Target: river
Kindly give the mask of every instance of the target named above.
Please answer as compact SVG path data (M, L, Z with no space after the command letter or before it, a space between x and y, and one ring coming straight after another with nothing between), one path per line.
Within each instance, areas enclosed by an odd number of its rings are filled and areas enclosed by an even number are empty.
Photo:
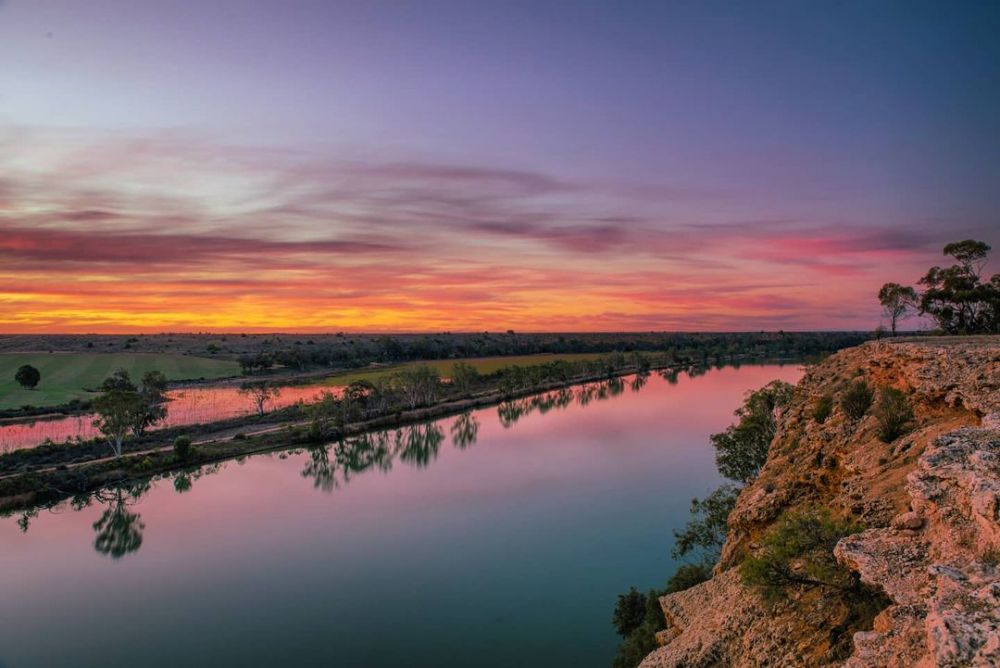
M278 666L409 667L609 666L617 640L609 621L616 597L630 586L661 587L676 565L671 560L672 532L686 522L690 500L720 484L707 436L727 426L744 393L775 379L798 381L803 369L791 364L727 367L692 376L634 378L577 388L328 447L262 455L98 494L31 515L0 518L0 664L3 668L115 666Z

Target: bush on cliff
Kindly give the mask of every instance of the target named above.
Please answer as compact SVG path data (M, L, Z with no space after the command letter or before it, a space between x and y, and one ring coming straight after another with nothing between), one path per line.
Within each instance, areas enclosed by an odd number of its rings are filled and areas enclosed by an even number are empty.
M776 380L761 388L747 394L743 405L734 412L738 422L720 433L713 434L710 438L716 450L716 467L723 476L740 483L748 483L754 479L766 460L770 443L776 433L778 420L791 398L794 387L788 383Z
M844 392L840 401L841 407L845 414L852 420L860 420L867 412L872 402L874 396L873 391L866 381L862 379L852 382Z
M619 594L617 603L614 610L612 622L617 633L624 638L629 635L643 623L645 617L648 595L638 591L633 585L626 594Z
M821 587L833 590L845 591L857 588L859 582L856 574L837 563L833 554L834 547L841 538L861 530L861 526L833 517L827 509L809 509L802 511L785 511L761 540L761 547L757 552L746 557L740 566L740 574L744 584L757 588L766 600L774 602L784 599L792 586Z
M652 590L645 594L639 593L633 586L627 594L619 596L613 620L616 629L623 639L618 648L612 663L613 668L636 668L646 656L658 646L654 635L665 628L664 617L659 605L659 599L665 592Z
M681 565L672 577L668 580L667 587L664 594L674 593L686 590L696 585L711 579L712 575L712 567L703 563L701 564L687 564Z
M617 633L623 638L612 664L614 668L636 668L646 656L658 647L655 637L656 633L666 628L663 612L659 604L659 598L665 595L685 590L711 578L711 567L703 564L687 564L680 566L668 582L665 591L652 590L644 594L633 587L625 594L619 595L612 621Z
M815 422L821 424L825 422L832 412L834 401L833 396L829 394L824 394L817 399L813 406L812 415Z
M728 484L722 486L703 499L692 499L691 506L692 517L681 531L674 531L675 543L672 555L677 559L693 553L698 555L701 563L710 568L717 562L728 531L727 518L734 508L740 489Z
M874 412L877 422L877 434L883 442L890 443L907 432L908 427L914 416L913 410L905 394L896 388L885 387L880 389L879 396Z

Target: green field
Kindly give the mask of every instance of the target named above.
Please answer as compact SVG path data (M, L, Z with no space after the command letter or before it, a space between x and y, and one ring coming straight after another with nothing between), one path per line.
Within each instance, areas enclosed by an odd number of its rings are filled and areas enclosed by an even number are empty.
M160 370L171 380L183 380L235 376L240 374L239 365L233 361L174 354L137 353L0 353L0 409L18 408L25 405L40 407L64 404L74 399L83 399L93 395L85 390L97 386L116 369L125 368L135 380L150 370ZM14 379L15 372L22 364L30 364L40 370L41 381L35 390L22 389Z
M333 386L344 386L359 380L373 381L378 378L394 374L402 370L419 366L429 366L443 376L449 376L455 363L463 362L473 366L480 374L488 374L509 366L531 366L559 360L576 361L597 359L610 353L572 353L568 354L545 354L437 360L417 361L376 368L369 368L328 377L324 383Z

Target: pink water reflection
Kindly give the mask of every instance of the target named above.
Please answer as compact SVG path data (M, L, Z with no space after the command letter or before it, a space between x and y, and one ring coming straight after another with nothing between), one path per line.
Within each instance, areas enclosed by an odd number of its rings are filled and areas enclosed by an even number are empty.
M573 388L570 402L555 392L519 402L522 411L494 406L430 423L445 437L434 441L428 458L405 458L395 431L387 433L392 458L347 474L335 442L328 447L334 484L321 485L315 475L316 448L248 457L212 467L181 492L174 479L158 479L128 508L141 522L142 544L117 561L95 549L96 526L109 505L100 501L76 511L68 501L33 518L24 532L13 517L0 521L0 619L0 645L6 665L78 667L106 631L105 619L115 618L115 641L99 643L103 665L127 665L140 655L146 668L168 668L190 662L190 646L221 664L268 668L307 654L314 664L380 667L470 665L486 666L535 665L539 645L557 644L560 655L584 642L572 664L591 665L587 658L608 656L618 641L607 624L611 602L628 585L659 586L674 566L669 559L673 532L687 522L689 502L720 484L708 435L727 426L744 393L777 378L794 383L803 373L798 366L721 369L693 379L682 373L676 386L654 374L635 392L628 377L621 388L604 392ZM391 599L393 612L409 621L394 630L394 642L385 644L384 607L367 603ZM507 661L480 661L484 631ZM476 423L474 439L455 438L462 420ZM441 628L470 643L439 643Z
M168 391L167 416L161 427L167 427L203 423L252 414L255 409L249 397L240 393L237 386L177 389ZM34 447L48 439L55 442L79 439L87 440L100 435L92 425L94 414L87 414L54 419L0 425L0 452ZM267 411L303 402L315 401L325 391L330 391L334 388L317 385L281 387L280 395L268 404Z

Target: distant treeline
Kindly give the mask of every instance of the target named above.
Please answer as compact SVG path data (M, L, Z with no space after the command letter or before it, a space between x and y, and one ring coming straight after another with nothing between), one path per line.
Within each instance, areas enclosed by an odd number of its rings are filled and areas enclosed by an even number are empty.
M633 333L611 334L508 334L453 334L386 336L339 336L317 339L308 337L289 342L286 337L264 338L256 351L240 354L237 358L245 373L257 373L277 366L299 370L314 368L357 368L379 363L539 354L662 352L672 356L673 361L683 364L706 365L739 359L801 357L825 353L856 345L870 337L862 332L755 333Z
M672 351L693 363L722 361L740 357L793 357L827 352L858 344L869 337L868 332L816 332L672 333L668 332L608 333L519 333L507 332L409 334L295 333L276 334L232 333L171 333L120 335L0 335L0 352L168 352L242 360L255 371L268 363L296 369L333 367L356 368L375 363L552 353L655 352Z

